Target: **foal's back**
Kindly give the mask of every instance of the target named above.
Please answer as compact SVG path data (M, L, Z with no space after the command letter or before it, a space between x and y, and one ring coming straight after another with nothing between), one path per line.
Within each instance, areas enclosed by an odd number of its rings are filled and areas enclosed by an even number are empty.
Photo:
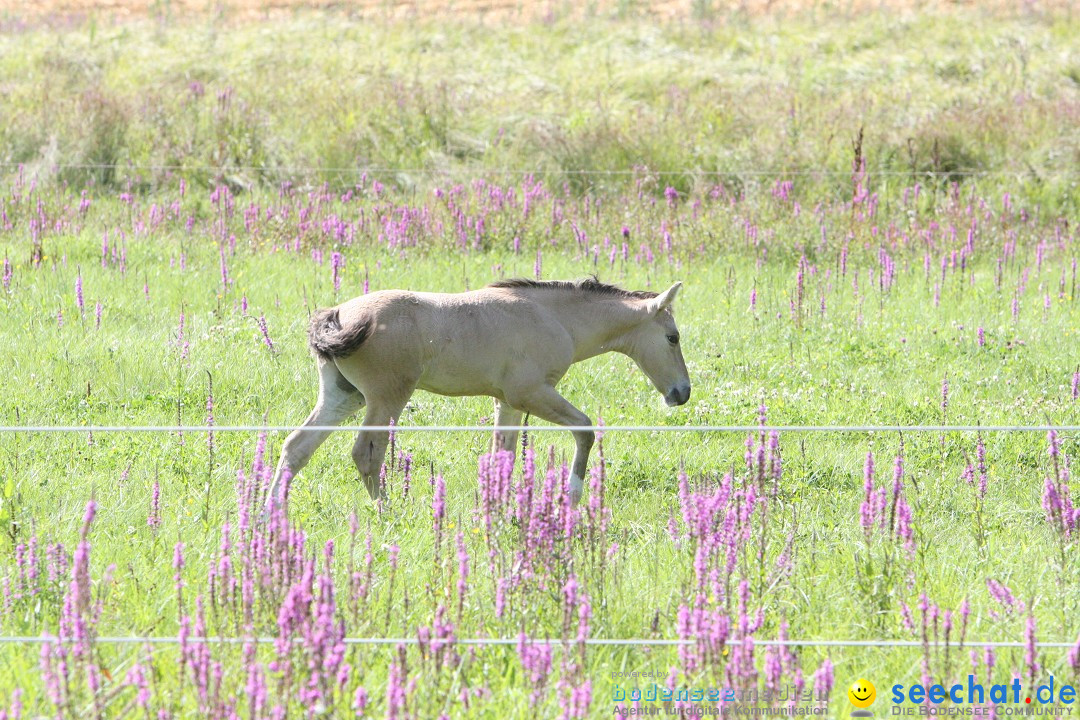
M573 344L554 312L526 294L499 288L487 288L461 293L436 293L393 290L381 291L347 301L338 307L342 326L367 325L368 336L352 357L337 360L348 376L384 375L389 371L402 374L423 389L446 395L491 395L502 398L505 385L519 373L563 374L572 362Z

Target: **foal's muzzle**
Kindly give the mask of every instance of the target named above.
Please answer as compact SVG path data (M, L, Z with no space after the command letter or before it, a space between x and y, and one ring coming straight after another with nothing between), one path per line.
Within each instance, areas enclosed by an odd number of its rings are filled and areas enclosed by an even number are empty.
M681 406L688 402L691 392L691 385L689 383L672 388L664 395L665 401L668 406Z

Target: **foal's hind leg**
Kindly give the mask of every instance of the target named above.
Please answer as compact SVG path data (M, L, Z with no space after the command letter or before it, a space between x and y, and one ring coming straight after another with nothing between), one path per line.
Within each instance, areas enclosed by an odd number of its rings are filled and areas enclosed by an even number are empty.
M389 431L364 429L358 432L352 451L352 458L373 501L377 501L383 497L384 489L380 485L380 474L389 440ZM386 426L397 422L412 392L411 386L407 392L401 391L390 397L369 397L369 404L362 426Z
M591 419L560 395L554 387L542 386L516 395L514 399L517 407L541 418L565 426L591 426ZM589 454L594 443L595 437L593 431L573 430L576 446L570 480L570 499L573 506L577 505L582 495Z
M331 433L331 430L309 430L304 428L315 426L336 426L357 412L364 404L364 397L340 372L333 361L319 358L318 362L320 379L319 395L316 405L303 425L289 435L283 446L280 458L267 498L267 510L279 500L281 478L287 472L291 479L308 463L313 454Z

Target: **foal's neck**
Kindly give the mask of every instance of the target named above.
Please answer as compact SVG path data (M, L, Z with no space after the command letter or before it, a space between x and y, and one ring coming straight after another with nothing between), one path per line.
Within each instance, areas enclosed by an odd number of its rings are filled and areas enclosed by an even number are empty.
M635 302L620 298L597 297L573 304L572 311L569 306L566 313L559 313L562 323L573 339L575 348L574 363L597 355L612 351L623 352L627 350L625 336L634 328L642 322L643 309Z

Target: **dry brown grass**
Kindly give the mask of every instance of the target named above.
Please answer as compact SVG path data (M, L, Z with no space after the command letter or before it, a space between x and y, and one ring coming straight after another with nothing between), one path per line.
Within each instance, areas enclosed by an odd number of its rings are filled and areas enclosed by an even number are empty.
M167 17L176 19L212 16L233 21L255 20L310 10L327 10L363 17L405 20L416 18L460 17L496 21L525 21L593 15L631 14L669 20L698 17L705 13L725 16L737 13L785 15L813 10L846 14L891 10L922 10L947 11L951 9L977 7L985 11L1006 13L1061 10L1069 7L1073 0L692 0L29 0L0 0L0 16L30 20L61 17L102 16L113 18Z

